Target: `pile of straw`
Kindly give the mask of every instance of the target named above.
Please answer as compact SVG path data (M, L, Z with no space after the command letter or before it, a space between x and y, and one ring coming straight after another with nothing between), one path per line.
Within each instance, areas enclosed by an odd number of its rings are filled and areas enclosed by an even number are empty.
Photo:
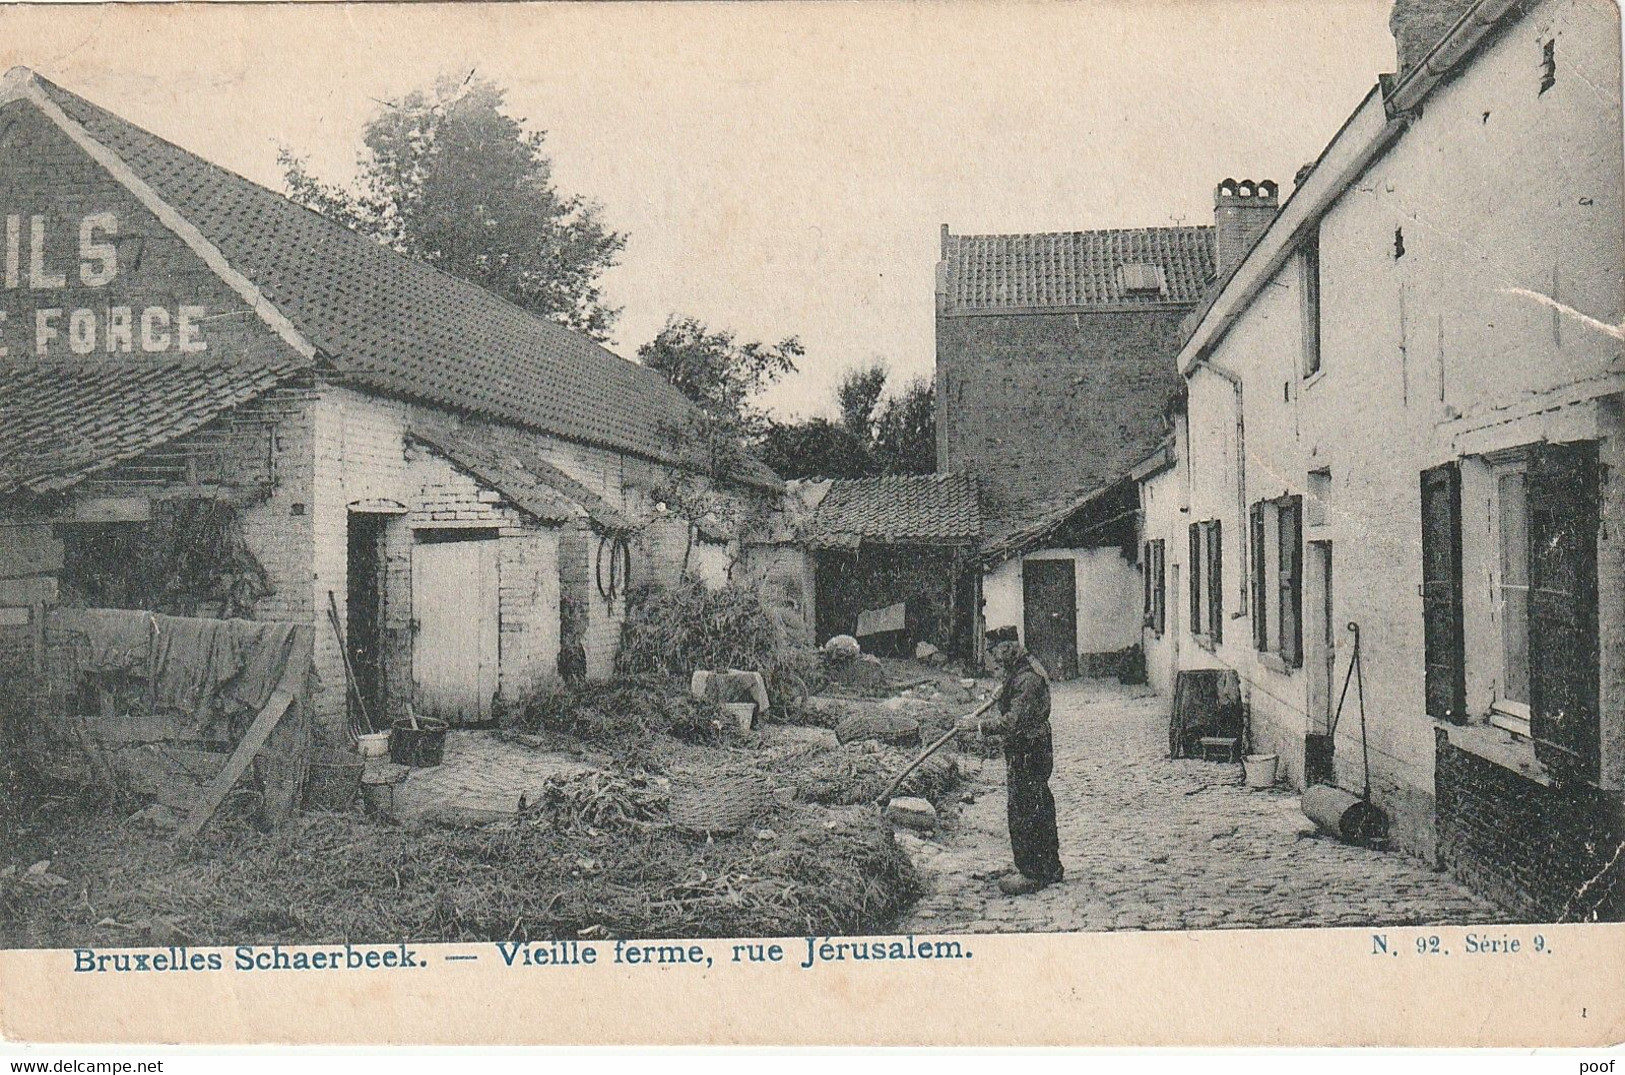
M881 932L920 894L918 876L872 808L795 807L772 818L773 831L748 829L737 836L707 841L664 827L625 832L616 824L591 835L584 826L556 828L546 806L513 819L476 828L379 826L352 814L311 814L273 835L234 825L215 825L188 851L132 832L114 815L86 816L79 825L56 827L53 869L70 883L32 890L0 906L0 942L9 947L104 945L460 941L589 937L768 936Z

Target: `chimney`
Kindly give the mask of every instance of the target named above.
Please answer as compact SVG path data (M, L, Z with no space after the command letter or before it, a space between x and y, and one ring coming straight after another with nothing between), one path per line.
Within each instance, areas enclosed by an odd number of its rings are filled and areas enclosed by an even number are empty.
M1475 4L1476 0L1394 0L1389 19L1389 27L1395 41L1400 76L1408 74L1417 64Z
M1242 261L1256 240L1267 228L1278 210L1278 187L1274 181L1237 180L1226 178L1217 187L1215 193L1215 277L1222 281Z

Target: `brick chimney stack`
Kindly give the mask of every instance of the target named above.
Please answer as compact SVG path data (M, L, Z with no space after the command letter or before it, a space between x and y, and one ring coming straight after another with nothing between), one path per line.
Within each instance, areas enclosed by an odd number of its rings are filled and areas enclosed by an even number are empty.
M1394 0L1389 19L1390 30L1395 40L1399 72L1401 76L1411 71L1416 65L1474 5L1477 0Z
M1217 187L1215 193L1215 272L1218 279L1223 280L1241 262L1257 239L1269 225L1278 210L1278 186L1273 180L1237 180L1226 178Z

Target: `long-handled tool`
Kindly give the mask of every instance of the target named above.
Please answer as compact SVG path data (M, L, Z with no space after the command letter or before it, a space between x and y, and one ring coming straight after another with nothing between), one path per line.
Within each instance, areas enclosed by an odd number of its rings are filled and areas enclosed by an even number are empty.
M876 804L884 808L904 780L921 764L962 731L956 719L954 726L931 744L910 762L876 799ZM962 719L969 719L978 717L992 708L996 699L990 699L967 717Z
M330 590L328 594L329 600L328 617L340 647L342 656L346 682L355 699L361 720L359 724L352 721L350 730L353 738L362 733L362 729L369 733L376 730L370 718L355 675L344 633L334 591Z

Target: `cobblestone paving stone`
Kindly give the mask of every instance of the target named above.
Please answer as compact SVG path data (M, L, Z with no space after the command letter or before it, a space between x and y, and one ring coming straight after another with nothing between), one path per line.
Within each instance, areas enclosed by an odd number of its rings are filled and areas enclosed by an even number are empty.
M1246 789L1238 765L1167 758L1167 700L1146 690L1097 681L1055 685L1052 715L1057 761L1051 784L1057 803L1065 881L1033 895L1007 898L988 875L1010 867L1001 761L986 762L967 786L975 801L962 806L948 830L932 838L898 832L931 889L900 924L901 932L1013 932L1451 924L1509 921L1511 916L1405 853L1358 849L1321 835L1301 812L1296 791Z

